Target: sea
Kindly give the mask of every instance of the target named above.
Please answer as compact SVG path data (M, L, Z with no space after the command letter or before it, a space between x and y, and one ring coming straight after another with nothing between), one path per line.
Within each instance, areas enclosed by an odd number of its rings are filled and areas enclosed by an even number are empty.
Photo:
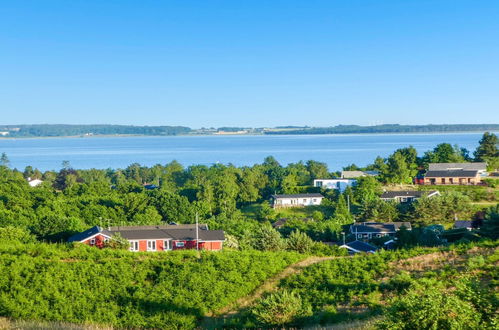
M52 138L0 138L0 153L5 152L10 160L10 167L22 170L29 165L42 171L61 169L63 161L68 161L73 168L82 169L96 168L101 169L111 169L125 168L134 162L148 167L159 163L163 165L175 160L186 166L198 164L209 165L220 163L241 166L249 166L263 162L265 157L272 156L284 165L301 161L313 160L326 163L331 171L337 171L350 164L362 166L372 163L377 156L386 157L399 148L413 146L420 155L441 143L455 144L474 152L483 133L440 133L438 134L357 134L335 135L259 135L157 136Z

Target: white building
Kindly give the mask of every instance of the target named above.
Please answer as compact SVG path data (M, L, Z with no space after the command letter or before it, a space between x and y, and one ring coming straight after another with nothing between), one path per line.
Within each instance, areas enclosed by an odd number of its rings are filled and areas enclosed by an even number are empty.
M277 195L271 195L272 203L272 207L275 208L300 207L309 206L320 205L322 200L324 196L318 193L313 193L309 194L299 194Z
M324 189L333 189L341 191L339 192L344 192L347 187L350 186L355 186L357 182L357 180L353 179L316 179L313 184L315 188L316 187Z
M39 179L34 179L28 178L28 183L31 187L35 187L38 186L43 183L43 181Z

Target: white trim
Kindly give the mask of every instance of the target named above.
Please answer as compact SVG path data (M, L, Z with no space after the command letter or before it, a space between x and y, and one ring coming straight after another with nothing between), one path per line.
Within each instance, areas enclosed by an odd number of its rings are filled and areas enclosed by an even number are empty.
M157 240L155 239L151 239L153 240L146 240L147 244L146 242L146 248L147 246L146 250L149 251L157 251ZM154 242L154 244L151 244L151 248L149 243L152 243L150 242Z
M96 244L96 240L97 239L93 238L89 240L89 244L91 245L95 245Z
M86 241L99 235L101 235L108 238L111 238L111 236L105 234L99 233L97 233L84 239L79 241L78 242L82 243Z
M140 241L138 240L130 240L129 243L130 241L130 246L129 250L133 252L139 252L140 250ZM135 244L136 246L137 249L135 249ZM132 245L134 245L133 247L132 249Z

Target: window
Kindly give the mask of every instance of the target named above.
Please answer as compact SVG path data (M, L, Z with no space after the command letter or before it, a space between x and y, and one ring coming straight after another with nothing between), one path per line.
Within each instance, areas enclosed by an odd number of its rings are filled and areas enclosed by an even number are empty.
M185 243L183 242L176 242L175 245L177 247L184 247Z
M313 201L315 204L317 201L317 199L314 198Z
M104 241L105 243L109 242L109 238L105 238Z
M378 238L383 236L380 234L376 234L376 238L377 236Z
M95 237L94 239L93 237L90 241L90 245L95 245L96 241Z
M307 201L307 199L303 199L303 203L306 203Z
M362 234L358 234L357 237L358 238L362 238L363 235Z
M163 249L166 250L171 250L170 243L170 241L168 240L164 240L163 245Z
M139 251L139 242L137 241L131 241L130 244L130 251Z
M156 241L154 240L148 240L147 243L147 250L150 251L156 251Z

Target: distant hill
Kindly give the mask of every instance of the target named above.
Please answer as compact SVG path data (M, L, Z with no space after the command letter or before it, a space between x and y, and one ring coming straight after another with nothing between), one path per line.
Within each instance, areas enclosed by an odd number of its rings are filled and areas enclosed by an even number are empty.
M266 130L264 134L344 134L367 133L419 133L442 132L474 132L495 131L499 131L499 124L461 124L449 125L445 124L439 125L409 125L389 124L387 125L366 126L350 125L340 125L332 127L315 127L295 129L279 130Z
M225 134L266 134L270 135L299 134L347 134L370 133L428 133L451 132L474 132L499 131L499 124L481 124L429 125L401 125L395 124L371 126L345 125L340 125L332 127L280 126L273 128L259 128L229 127L193 129L183 126L145 126L123 125L81 125L59 124L35 124L31 125L0 125L0 137L53 137L107 135L134 135L157 136L187 135L192 134L200 135Z
M0 135L7 137L47 137L70 136L112 135L174 135L187 134L192 131L190 128L181 126L143 126L121 125L89 125L41 124L35 125L10 125L0 126Z

